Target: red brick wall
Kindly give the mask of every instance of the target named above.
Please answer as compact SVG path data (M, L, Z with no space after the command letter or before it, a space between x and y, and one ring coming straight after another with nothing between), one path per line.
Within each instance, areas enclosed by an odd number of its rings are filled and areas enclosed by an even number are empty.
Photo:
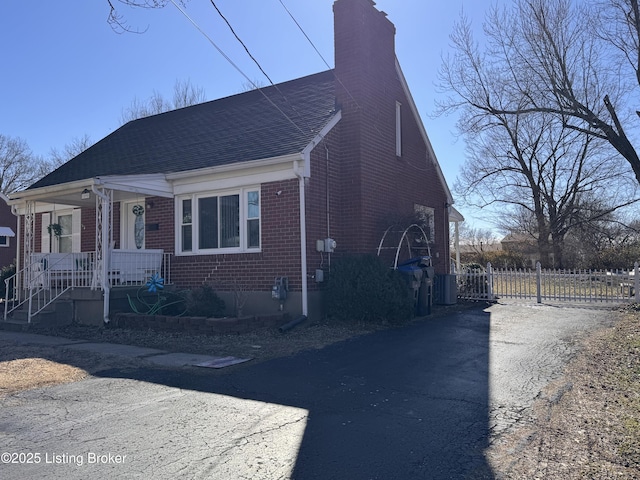
M386 228L395 222L404 221L413 215L415 203L435 208L435 242L431 252L440 256L433 259L439 272L446 271L448 263L448 220L445 207L447 197L428 154L416 120L412 114L395 67L394 27L383 14L374 8L372 0L338 0L334 5L335 20L336 80L337 101L342 111L342 119L338 125L341 147L340 170L335 188L341 192L342 209L335 238L341 252L360 253L374 253ZM402 105L402 157L396 157L395 144L396 101Z
M174 257L172 263L172 281L183 287L198 286L204 283L210 284L219 290L234 290L236 284L247 290L270 292L275 277L288 277L290 289L294 291L301 291L299 208L299 193L298 180L280 181L261 185L261 252L255 253L184 256ZM158 244L158 248L165 248L165 251L173 251L173 236L171 236L172 246ZM173 213L167 209L165 221L173 221Z
M18 242L17 237L7 237L7 246L0 246L0 267L9 266L7 265L15 264L17 248L16 247ZM0 226L10 227L17 236L17 217L11 213L11 208L4 200L0 200Z

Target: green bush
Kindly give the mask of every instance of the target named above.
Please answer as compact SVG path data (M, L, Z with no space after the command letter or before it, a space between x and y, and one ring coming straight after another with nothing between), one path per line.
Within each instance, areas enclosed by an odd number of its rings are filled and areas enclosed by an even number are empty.
M327 317L345 321L360 321L379 322L386 321L394 323L404 322L413 316L413 299L410 295L407 283L402 277L400 273L385 266L376 256L354 256L339 259L332 264L331 271L328 275L323 296L325 311Z
M195 288L189 291L187 297L187 315L191 316L212 317L219 317L223 316L226 308L225 303L215 292L211 286L207 285L203 285L203 286Z

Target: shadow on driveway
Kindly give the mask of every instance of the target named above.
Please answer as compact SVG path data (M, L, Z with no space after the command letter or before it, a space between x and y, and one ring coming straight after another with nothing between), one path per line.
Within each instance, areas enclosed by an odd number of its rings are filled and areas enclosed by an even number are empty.
M135 379L174 387L302 408L309 412L291 479L418 479L494 478L483 454L488 444L490 313L478 310L470 310L448 316L428 319L407 327L378 332L324 348L241 368L224 375L214 375L198 369L186 371L149 369L101 371L95 376Z

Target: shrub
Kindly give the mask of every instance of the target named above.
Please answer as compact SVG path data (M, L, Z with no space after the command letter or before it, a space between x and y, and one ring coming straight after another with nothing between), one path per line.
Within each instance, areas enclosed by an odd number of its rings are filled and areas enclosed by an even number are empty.
M226 306L224 301L217 295L211 286L207 285L203 285L203 286L195 288L189 291L187 297L187 314L191 316L212 317L220 317L224 315Z
M323 297L324 301L325 312L328 317L340 320L357 321L363 320L372 322L381 321L387 321L397 323L410 319L413 314L413 299L409 294L408 285L399 272L389 269L375 256L354 256L342 258L334 263L328 276Z

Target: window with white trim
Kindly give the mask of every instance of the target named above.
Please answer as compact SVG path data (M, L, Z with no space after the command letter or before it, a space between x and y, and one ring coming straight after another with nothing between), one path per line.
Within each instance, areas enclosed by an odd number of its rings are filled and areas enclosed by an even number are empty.
M0 236L0 247L8 247L9 245L9 240L7 236L1 235Z
M396 102L396 146L395 144L396 152L396 156L402 156L402 113L401 109L402 105L398 102Z
M41 237L41 253L68 253L81 251L81 210L78 209L60 211L46 212L42 214ZM58 229L59 235L48 227L54 224L60 227Z
M183 196L178 199L179 236L178 237L179 251L183 253L203 254L254 251L260 250L260 193L257 187L238 190L212 193L199 193L187 197Z
M435 212L434 208L429 207L422 205L414 204L414 210L416 217L417 222L423 229L428 238L426 239L429 243L433 243L435 240L435 219L434 221Z

